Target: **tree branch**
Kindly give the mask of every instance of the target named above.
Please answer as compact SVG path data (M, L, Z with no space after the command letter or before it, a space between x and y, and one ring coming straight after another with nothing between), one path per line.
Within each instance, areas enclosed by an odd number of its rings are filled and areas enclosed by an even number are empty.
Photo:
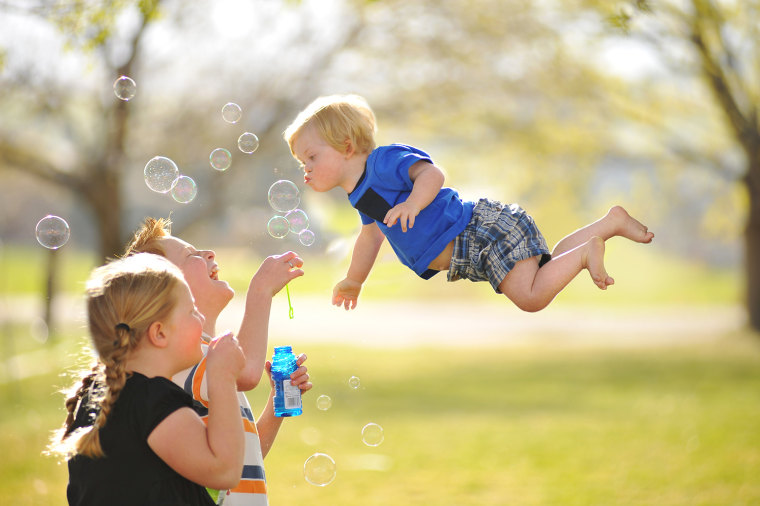
M37 156L34 151L20 148L15 143L11 142L4 138L0 138L0 170L3 168L20 171L34 176L47 182L65 187L78 194L83 194L83 190L86 186L82 178L70 173L64 171L56 167L47 160Z
M698 14L692 19L690 40L696 48L701 58L703 72L717 99L727 116L730 124L745 149L749 146L751 130L748 119L744 116L731 89L724 71L706 40L703 25Z

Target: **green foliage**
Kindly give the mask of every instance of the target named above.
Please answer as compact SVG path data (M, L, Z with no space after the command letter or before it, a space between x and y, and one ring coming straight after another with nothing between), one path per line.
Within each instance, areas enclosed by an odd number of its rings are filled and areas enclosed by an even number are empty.
M69 47L80 47L85 50L93 50L103 45L111 35L117 18L124 8L133 2L122 0L106 0L102 2L72 2L64 0L58 0L50 6L47 15L52 22L66 35Z

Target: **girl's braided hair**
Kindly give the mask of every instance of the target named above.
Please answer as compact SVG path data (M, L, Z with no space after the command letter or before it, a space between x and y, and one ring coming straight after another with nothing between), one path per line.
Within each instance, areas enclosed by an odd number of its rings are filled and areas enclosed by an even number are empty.
M152 323L167 318L176 304L175 289L184 279L180 270L165 258L151 253L139 253L109 263L94 270L86 286L87 311L91 342L98 356L98 364L82 378L81 384L74 394L66 400L67 415L62 434L59 452L76 453L95 458L104 456L98 433L104 426L127 380L126 361L130 353L140 341ZM95 416L92 426L88 427L72 442L66 440L75 432L74 428L78 412L83 409L90 410ZM88 406L81 405L86 398Z

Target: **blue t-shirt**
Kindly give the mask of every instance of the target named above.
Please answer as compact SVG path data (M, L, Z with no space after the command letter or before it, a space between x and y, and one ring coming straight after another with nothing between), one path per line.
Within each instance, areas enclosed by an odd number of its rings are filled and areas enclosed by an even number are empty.
M416 148L400 144L379 147L372 151L367 160L365 171L354 189L348 196L350 202L359 212L363 225L375 222L388 240L400 261L426 280L439 271L428 270L429 265L458 234L462 232L471 219L474 203L462 201L457 191L451 188L443 187L433 201L419 213L415 220L414 227L404 232L398 222L391 228L382 223L386 213L394 206L407 200L414 185L409 176L409 168L418 161L433 163L428 154Z

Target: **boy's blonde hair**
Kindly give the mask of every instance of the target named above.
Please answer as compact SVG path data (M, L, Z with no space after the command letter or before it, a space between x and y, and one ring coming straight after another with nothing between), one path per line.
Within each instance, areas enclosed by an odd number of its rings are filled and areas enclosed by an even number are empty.
M147 217L139 229L134 234L133 238L127 246L125 250L124 256L128 256L140 253L152 253L165 257L166 253L161 246L158 239L171 235L171 222L170 218L157 218Z
M92 344L98 356L98 364L91 372L82 378L80 388L66 401L67 417L61 434L60 447L53 450L65 454L77 453L93 458L104 456L99 437L99 430L106 425L107 419L127 380L126 361L130 353L144 336L152 323L166 319L177 304L176 288L184 281L182 273L174 264L160 256L148 253L138 253L127 257L113 261L94 270L86 285L87 313ZM98 412L92 426L73 441L66 441L73 432L77 409ZM79 406L84 399L88 400L88 406Z
M364 98L357 95L332 95L317 98L296 116L294 121L285 129L283 136L290 148L291 152L295 157L294 144L299 134L308 126L313 124L322 138L332 147L341 153L345 153L347 146L346 141L349 141L355 150L360 153L370 153L375 147L375 141L374 137L377 130L374 113Z

